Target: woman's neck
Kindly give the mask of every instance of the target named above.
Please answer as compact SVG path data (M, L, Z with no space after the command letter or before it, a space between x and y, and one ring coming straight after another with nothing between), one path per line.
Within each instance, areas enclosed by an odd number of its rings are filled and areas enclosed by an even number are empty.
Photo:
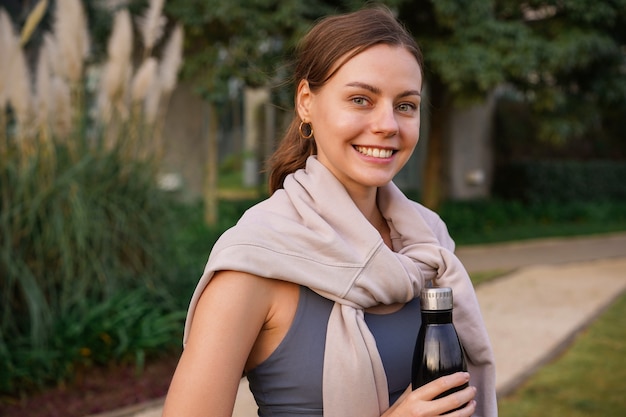
M375 189L370 193L359 198L355 198L352 196L357 207L365 217L379 233L388 247L392 248L389 225L379 209L377 202L377 189Z

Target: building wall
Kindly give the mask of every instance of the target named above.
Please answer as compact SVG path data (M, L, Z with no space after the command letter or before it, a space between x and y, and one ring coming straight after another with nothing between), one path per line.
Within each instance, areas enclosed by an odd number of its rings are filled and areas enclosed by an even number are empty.
M493 175L493 155L491 141L493 130L493 117L495 100L492 95L484 104L476 105L466 108L456 108L451 115L448 144L448 198L456 200L468 200L484 198L489 196Z
M197 95L193 93L190 86L183 83L177 87L171 97L163 130L164 146L164 158L162 170L162 174L177 177L180 182L180 188L176 191L184 201L191 201L199 199L202 194L202 188L205 169L205 164L208 148L206 139L207 133L207 119L208 105Z

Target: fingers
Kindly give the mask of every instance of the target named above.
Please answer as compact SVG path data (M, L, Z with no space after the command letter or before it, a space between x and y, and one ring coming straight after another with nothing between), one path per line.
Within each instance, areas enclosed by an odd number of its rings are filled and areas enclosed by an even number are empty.
M470 386L441 398L431 402L435 410L442 414L451 410L456 410L448 415L452 416L471 416L475 409L476 403L474 399L476 392L476 387Z
M419 392L420 389L405 392L398 401L383 414L383 417L400 416L429 417L440 416L446 413L446 417L471 417L475 411L476 407L476 402L474 399L476 392L475 387L468 387L444 397L434 400L423 398L423 392ZM444 384L446 387L451 385Z
M427 413L422 415L438 415L455 410L446 416L453 417L468 417L472 415L476 407L476 403L474 399L476 395L476 388L472 386L468 386L455 392L447 394L449 390L463 386L469 382L469 374L465 372L461 372L439 378L417 389L411 395L423 404L419 407ZM443 394L443 397L434 399Z
M425 400L431 400L437 396L453 388L461 386L464 384L468 383L470 378L469 373L465 372L458 372L453 374L441 377L415 390L416 394L418 391L420 397Z

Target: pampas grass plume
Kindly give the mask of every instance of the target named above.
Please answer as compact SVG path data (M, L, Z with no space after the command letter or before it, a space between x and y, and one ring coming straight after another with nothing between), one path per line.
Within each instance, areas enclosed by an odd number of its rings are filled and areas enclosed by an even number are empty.
M78 0L57 0L57 4L54 25L54 30L59 50L64 77L72 83L76 83L81 79L83 70L84 60L87 56L89 51L89 38L86 19L82 3Z
M110 101L115 102L119 100L122 100L125 95L126 85L129 79L131 72L131 68L117 61L110 61L106 63L103 71L101 81L101 91Z
M183 28L179 23L173 30L164 49L160 70L160 76L161 86L164 93L168 94L172 92L176 85L178 72L182 63L183 41L184 37Z
M0 111L3 111L6 106L8 98L8 86L10 82L10 76L12 56L17 47L15 40L15 36L10 18L4 9L0 9L0 56L4 58L0 60Z
M159 40L163 34L164 27L166 23L166 18L162 15L162 11L164 3L164 0L150 0L148 8L143 16L137 18L137 22L147 53L149 53Z
M107 49L109 57L104 69L102 80L102 89L111 101L115 101L121 98L124 94L124 90L131 71L131 61L133 38L132 29L132 25L129 12L126 10L121 10L115 15L112 33L107 45Z
M157 60L153 57L148 57L138 69L133 80L131 90L131 97L133 102L137 102L145 99L148 91L151 87L157 75Z
M154 124L157 120L158 115L159 117L159 112L162 93L162 88L157 78L155 78L146 95L144 105L144 113L145 121L149 124Z
M107 45L108 59L103 70L100 83L100 95L98 99L98 113L101 119L106 123L110 121L113 115L114 108L123 119L127 111L124 100L127 95L128 86L132 73L132 67L131 63L133 39L132 22L130 14L125 8L115 13L112 32Z
M124 65L128 65L132 54L133 36L132 23L130 15L127 9L123 9L115 13L112 32L107 45L107 51L109 59Z
M50 33L45 33L43 40L43 48L47 50L46 56L48 61L47 63L51 73L58 76L63 76L63 65L62 65L58 46L54 36Z

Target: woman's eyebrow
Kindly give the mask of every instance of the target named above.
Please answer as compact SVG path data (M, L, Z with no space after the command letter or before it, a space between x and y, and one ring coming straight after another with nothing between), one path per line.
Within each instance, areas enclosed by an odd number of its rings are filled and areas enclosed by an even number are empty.
M373 93L378 95L381 94L381 90L378 88L368 84L360 82L351 82L345 85L349 87L361 88L369 91Z
M360 82L351 82L345 85L349 87L361 88L367 90L375 94L380 95L382 91L378 88L369 84ZM403 97L414 95L421 97L421 92L417 90L407 90L397 95L398 98Z
M397 97L405 97L409 96L414 95L421 97L421 92L417 90L408 90L398 95Z

